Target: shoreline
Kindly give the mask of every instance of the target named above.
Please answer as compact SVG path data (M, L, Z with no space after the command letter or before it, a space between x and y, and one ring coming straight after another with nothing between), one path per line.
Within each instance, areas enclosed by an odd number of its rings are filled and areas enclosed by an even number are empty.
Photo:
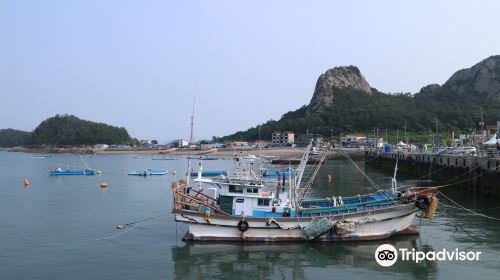
M249 155L262 156L275 156L279 158L290 158L301 157L304 151L304 148L292 148L250 149L212 149L206 150L184 149L177 149L173 148L169 149L109 149L101 150L85 148L36 148L17 147L13 148L1 148L0 150L11 152L38 153L45 153L56 154L60 153L83 154L96 154L119 155L123 154L140 155L159 155L182 156L187 156L191 155L198 156L219 156L223 157L234 156L245 156ZM365 151L363 150L345 150L348 154L364 155ZM333 157L340 156L338 152L331 150L329 152L329 157Z

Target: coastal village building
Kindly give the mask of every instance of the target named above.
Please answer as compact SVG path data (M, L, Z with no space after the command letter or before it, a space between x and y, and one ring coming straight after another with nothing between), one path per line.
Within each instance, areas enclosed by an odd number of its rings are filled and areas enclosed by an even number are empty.
M109 145L105 144L97 144L93 146L95 147L93 148L97 149L101 149L103 150L109 148Z
M304 134L300 134L298 140L298 145L301 146L306 146L309 144L310 140L313 140L313 145L317 146L318 145L319 145L324 142L323 141L322 135L318 134L308 133Z
M269 143L267 141L263 140L256 140L254 144L253 143L253 147L258 148L265 148Z
M175 148L179 148L188 147L189 145L189 141L183 139L180 139L173 141L168 144L168 146Z
M225 145L227 147L233 148L237 147L241 148L248 147L250 146L249 142L245 141L233 141L231 142L226 142Z
M343 144L347 144L354 143L360 142L359 141L367 138L366 135L362 134L354 134L350 135L347 135L343 136L341 140Z
M272 133L272 140L271 142L273 146L285 146L293 144L295 140L294 134L295 133L291 131L279 132L278 131Z

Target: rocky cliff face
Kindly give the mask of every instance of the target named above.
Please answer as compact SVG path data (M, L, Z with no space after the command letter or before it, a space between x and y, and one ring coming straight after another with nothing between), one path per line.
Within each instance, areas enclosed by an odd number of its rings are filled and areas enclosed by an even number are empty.
M436 84L431 84L421 88L419 94L428 95L432 95L436 94L440 92L442 87L440 85Z
M470 68L460 70L453 74L447 82L442 86L460 95L472 95L477 93L484 94L489 98L500 102L500 56L498 55L487 58Z
M369 94L373 94L370 86L361 74L358 68L354 66L348 66L346 67L336 67L328 70L318 78L313 96L308 107L307 114L309 115L314 112L316 113L321 112L332 104L334 100L335 89L350 87Z

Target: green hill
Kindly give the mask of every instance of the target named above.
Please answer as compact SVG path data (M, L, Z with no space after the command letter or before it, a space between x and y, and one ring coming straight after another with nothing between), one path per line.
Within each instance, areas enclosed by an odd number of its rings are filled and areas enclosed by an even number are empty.
M98 123L80 119L72 115L57 115L44 121L32 132L29 140L29 144L36 145L52 145L56 146L73 145L93 145L98 143L113 144L121 144L128 143L132 140L125 128L119 128L102 123Z
M0 147L13 147L22 145L27 142L28 138L29 138L30 134L29 132L7 128L9 129L0 129Z
M27 132L10 129L6 129L0 130L0 146L6 147L21 146L67 146L92 145L100 143L109 144L130 144L136 140L130 137L126 129L113 126L102 123L98 123L81 119L72 115L57 115L42 121L33 132Z

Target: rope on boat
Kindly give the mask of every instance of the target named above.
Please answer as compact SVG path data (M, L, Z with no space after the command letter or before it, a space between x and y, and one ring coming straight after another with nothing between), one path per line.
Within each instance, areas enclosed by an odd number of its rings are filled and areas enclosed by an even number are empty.
M473 180L479 177L481 177L481 175L477 175L477 176L463 180L448 184L442 185L433 186L433 188L442 188L458 184L463 183L468 181ZM409 189L425 189L430 187L422 187L410 186L406 188Z
M467 208L461 205L444 194L445 193L440 192L437 194L440 194L451 202L457 206L461 209L464 210L481 217L493 220L500 221L500 218L492 217L482 213L479 213L473 210Z
M475 236L467 230L464 228L458 223L454 223L452 224L455 228L455 231L459 231L457 230L460 229L477 242L479 243L483 243L483 241L482 241ZM445 212L440 212L443 214L449 218L450 218L446 212L444 211ZM442 202L440 203L444 205Z
M351 161L351 162L355 167L368 181L374 188L381 192L384 197L388 198L388 197L385 193L380 185L379 185L374 181L363 171L361 169L347 153L342 149L337 148L336 150L339 150L344 157Z
M125 234L129 232L135 228L138 225L144 222L167 215L168 214L164 214L153 216L151 216L164 204L158 204L151 212L142 219L140 220L124 224L118 225L115 227L120 230L125 228L126 227L131 226L131 227L114 235L106 237L94 239L95 240L107 240L115 238ZM166 193L163 198L163 199L159 200L163 202L166 197Z
M118 229L122 229L126 226L132 225L132 227L131 227L126 230L114 235L97 239L94 240L107 240L112 239L118 237L127 233L133 229L138 225L143 222L147 221L160 217L164 216L167 214L163 214L161 215L154 216L146 219L141 220L129 223L122 225L118 225L117 227ZM124 227L119 227L122 226Z

